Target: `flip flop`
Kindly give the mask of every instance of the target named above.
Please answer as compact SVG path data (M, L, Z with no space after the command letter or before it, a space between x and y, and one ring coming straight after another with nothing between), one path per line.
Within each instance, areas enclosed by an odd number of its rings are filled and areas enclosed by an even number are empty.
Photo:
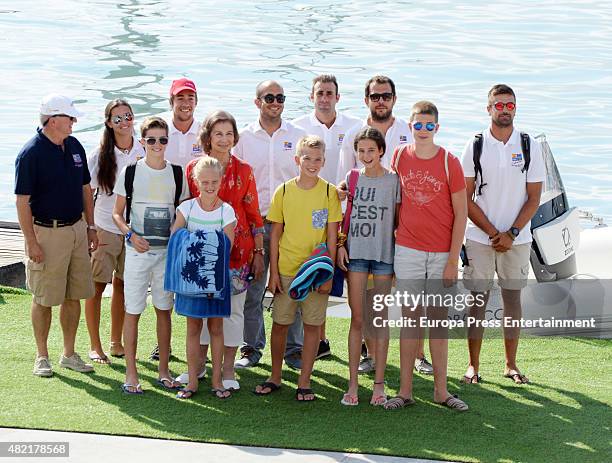
M135 385L127 383L123 383L125 384L122 384L121 389L125 394L134 395L140 395L144 393L140 384L141 383L139 383Z
M88 355L89 359L93 362L99 364L109 365L112 363L105 352L104 356L100 356L96 351L90 351Z
M312 402L316 400L316 396L311 388L299 388L298 386L295 393L295 397L296 401L301 402ZM306 399L305 396L307 395L311 395L314 397L311 399ZM302 399L297 398L300 394L302 397Z
M505 374L504 373L504 377L511 379L512 379L515 384L525 384L529 383L529 379L524 375L516 371L512 372L509 372Z
M265 381L259 385L261 389L260 390L259 392L256 390L253 391L254 394L260 396L265 396L277 391L281 388L281 385L276 384L268 381ZM263 392L263 390L267 388L267 389L271 389L267 392Z
M481 375L476 373L472 376L463 375L462 383L467 384L478 384L482 382L482 378Z
M211 388L211 393L217 398L221 400L223 400L227 399L231 397L231 391L227 389L223 388ZM230 393L229 395L224 395L226 392Z
M158 378L156 382L157 382L157 384L165 389L172 390L178 390L182 388L182 384L178 383L177 385L173 385L178 382L166 377L162 377L164 378ZM170 386L166 385L166 383L170 383Z
M178 392L176 397L183 400L187 399L191 399L197 392L196 390L187 389L183 389L179 391Z
M123 358L125 355L125 353L116 353L118 352L114 349L118 346L121 345L120 343L110 342L110 354L112 357L119 358Z
M460 399L459 399L457 395L451 395L443 402L434 402L437 404L459 411L463 412L469 409L468 405Z
M394 410L402 408L416 404L413 398L405 398L398 395L388 400L383 406L385 410Z
M234 379L223 379L222 382L224 388L231 391L232 392L240 390L240 385L238 381Z
M383 406L387 403L388 399L387 394L382 394L384 395L380 395L372 396L372 397L370 401L370 404L374 406Z
M350 395L349 393L345 393L342 398L340 402L342 405L349 406L357 406L359 403L358 396L356 395Z

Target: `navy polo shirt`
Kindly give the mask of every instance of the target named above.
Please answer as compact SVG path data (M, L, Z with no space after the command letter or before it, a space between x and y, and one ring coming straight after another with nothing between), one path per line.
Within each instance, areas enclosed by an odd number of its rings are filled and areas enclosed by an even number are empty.
M71 136L64 140L64 149L50 141L39 128L37 133L21 150L17 157L15 164L15 195L30 195L30 207L34 218L47 221L55 219L63 221L69 221L79 218L83 211L83 186L89 184L91 180L84 148L77 139Z

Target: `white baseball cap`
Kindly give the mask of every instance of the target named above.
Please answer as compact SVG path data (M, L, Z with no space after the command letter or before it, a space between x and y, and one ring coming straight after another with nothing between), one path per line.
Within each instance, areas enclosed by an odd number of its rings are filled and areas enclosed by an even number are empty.
M49 94L42 99L40 110L40 114L49 116L58 115L67 115L73 117L80 117L85 114L75 109L73 100L66 96L58 94Z

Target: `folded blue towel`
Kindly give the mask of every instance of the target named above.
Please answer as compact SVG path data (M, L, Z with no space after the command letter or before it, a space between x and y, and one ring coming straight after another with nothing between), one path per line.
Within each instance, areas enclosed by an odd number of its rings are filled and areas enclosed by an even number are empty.
M169 240L164 283L164 289L184 296L197 297L205 297L210 299L225 300L224 292L230 289L227 275L229 264L226 249L230 242L222 230L190 232L183 228L175 232Z
M300 267L296 275L289 288L289 296L293 299L299 301L303 301L312 290L316 290L323 284L328 281L333 277L334 269L333 262L329 254L326 243L320 243L307 259Z

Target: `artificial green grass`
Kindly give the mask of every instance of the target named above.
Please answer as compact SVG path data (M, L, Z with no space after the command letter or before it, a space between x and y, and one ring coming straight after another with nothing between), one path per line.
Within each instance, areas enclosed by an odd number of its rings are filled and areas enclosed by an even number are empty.
M268 350L258 368L238 371L242 390L223 402L209 394L209 380L200 383L200 393L188 401L178 401L173 393L156 386L156 363L148 361L148 355L155 343L155 316L150 306L140 321L139 358L140 380L146 392L141 396L128 396L119 391L124 379L124 360L114 359L111 366L97 365L95 373L87 375L60 368L57 363L62 343L57 309L54 310L49 346L54 373L53 378L37 378L31 374L35 351L29 313L31 297L18 291L12 293L0 288L0 387L2 391L0 426L113 434L261 446L357 452L464 461L515 462L521 461L588 462L611 461L612 341L577 338L539 338L522 340L519 353L520 366L532 381L528 386L517 386L503 376L503 345L500 339L484 340L481 370L484 381L482 385L460 385L467 358L465 340L451 340L449 344L449 391L458 395L471 406L467 413L458 413L433 404L433 378L415 375L414 396L418 405L396 411L388 411L368 405L373 381L371 376L361 377L359 407L344 407L339 402L347 385L346 341L349 320L329 318L327 328L334 355L332 359L316 361L313 384L318 400L313 403L297 403L293 397L298 373L286 368L282 390L268 397L258 397L251 393L256 384L266 379L271 365ZM181 316L173 316L173 350L176 356L169 366L175 375L186 370L184 347L185 323ZM387 393L394 394L399 386L399 359L397 341L392 339L387 372ZM77 349L85 359L89 344L84 318L78 332ZM103 304L103 345L108 345L108 300Z

